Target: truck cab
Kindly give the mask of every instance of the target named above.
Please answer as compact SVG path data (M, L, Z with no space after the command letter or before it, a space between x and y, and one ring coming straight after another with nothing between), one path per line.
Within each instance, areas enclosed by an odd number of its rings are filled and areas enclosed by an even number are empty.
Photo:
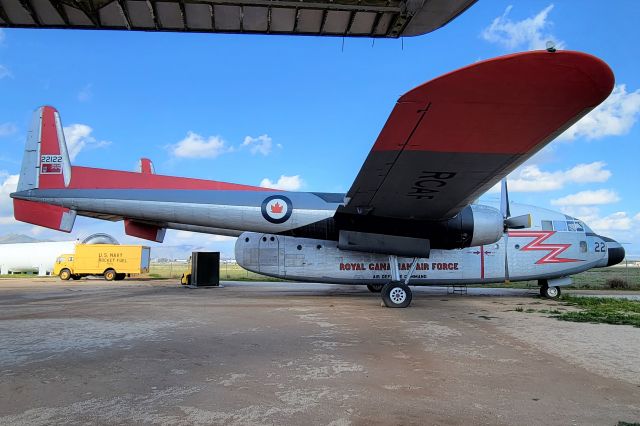
M76 280L80 278L80 276L73 273L74 269L74 254L62 254L56 258L53 270L53 275L57 275L63 280L67 280L72 279Z

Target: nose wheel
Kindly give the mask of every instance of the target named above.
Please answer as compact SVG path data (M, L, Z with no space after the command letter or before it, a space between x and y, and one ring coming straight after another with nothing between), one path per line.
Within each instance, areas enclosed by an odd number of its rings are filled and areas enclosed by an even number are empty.
M560 287L554 286L551 287L545 284L540 287L540 293L541 297L551 299L556 299L560 297L561 293Z

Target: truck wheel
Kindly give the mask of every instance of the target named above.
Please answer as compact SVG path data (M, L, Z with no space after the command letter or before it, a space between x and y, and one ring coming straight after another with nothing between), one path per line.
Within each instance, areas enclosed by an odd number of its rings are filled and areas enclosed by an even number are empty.
M113 269L109 269L104 272L104 276L105 280L110 281L112 281L117 278L116 277L117 274L116 273Z
M61 270L59 274L59 278L62 280L68 280L70 279L72 275L70 271L71 270L64 268L66 269Z
M118 273L117 272L115 280L116 279L117 280L124 280L126 276L126 274L124 273Z
M74 274L70 277L74 280L78 280L82 277L80 275Z

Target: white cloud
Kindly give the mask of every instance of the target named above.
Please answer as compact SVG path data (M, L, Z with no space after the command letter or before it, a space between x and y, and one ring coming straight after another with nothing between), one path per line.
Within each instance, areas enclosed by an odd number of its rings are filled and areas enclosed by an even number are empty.
M6 122L8 123L4 123L0 124L0 137L5 137L13 134L17 132L17 127L14 123Z
M617 136L627 134L636 122L640 113L640 89L633 92L627 93L625 84L616 85L610 95L605 101L559 136L557 140L572 140L582 137L589 140L602 138L608 136Z
M255 155L255 154L259 153L266 156L271 152L272 148L272 138L267 135L268 134L264 134L257 137L246 136L242 144L243 147L249 147L251 153Z
M5 172L0 172L0 179L2 179L2 183L0 186L0 223L2 224L13 223L13 205L12 200L9 196L10 193L15 192L17 187L19 176L18 174L14 175L10 175Z
M90 134L94 131L90 126L83 124L70 124L72 125L63 127L63 130L70 159L72 162L82 150L86 148L95 148L104 147L110 145L110 142L106 141L98 141Z
M633 219L626 214L628 213L620 211L622 212L616 212L607 216L601 217L593 217L587 222L585 221L596 233L603 233L607 231L619 231L632 229Z
M218 136L211 136L206 139L202 136L194 132L189 131L184 139L176 144L171 146L171 151L174 156L182 158L214 158L224 153L231 151L233 148L227 147L224 140Z
M262 179L260 186L262 187L290 191L294 191L299 190L302 186L304 182L299 175L289 176L281 175L277 182L273 182L267 178Z
M541 192L562 189L566 184L575 183L601 183L607 181L611 176L611 172L605 169L606 163L599 161L597 162L579 164L569 169L551 172L541 170L538 165L527 165L519 168L508 177L508 186L510 192ZM500 192L500 184L498 183L488 192Z
M590 190L574 193L558 199L551 200L551 205L564 206L584 206L608 204L614 203L620 200L620 197L613 191L606 189L592 191Z
M225 236L221 235L208 234L200 233L196 233L189 231L180 230L176 230L173 234L176 239L180 240L180 243L184 243L186 241L193 243L198 243L202 245L206 245L207 243L218 242L231 241L235 241L236 237Z
M90 100L92 97L92 83L91 85L90 83L86 85L78 92L77 97L78 101L82 102L86 102Z
M577 218L583 221L597 233L606 233L610 231L628 231L637 228L640 223L640 212L632 217L627 212L621 211L616 212L602 217L598 207L588 206L566 206L561 208L562 212L566 214Z
M0 65L0 79L2 79L8 77L12 77L12 74L10 70L5 66L1 64Z
M0 216L0 225L14 225L20 223L12 216Z
M520 21L513 21L509 16L513 6L509 5L501 16L496 17L488 27L484 29L481 35L483 39L489 42L499 44L508 49L513 50L517 50L525 47L529 50L536 50L546 48L546 42L551 40L555 42L557 48L564 48L564 42L556 39L552 34L548 32L553 23L548 20L548 16L554 6L551 4L545 8L536 15Z

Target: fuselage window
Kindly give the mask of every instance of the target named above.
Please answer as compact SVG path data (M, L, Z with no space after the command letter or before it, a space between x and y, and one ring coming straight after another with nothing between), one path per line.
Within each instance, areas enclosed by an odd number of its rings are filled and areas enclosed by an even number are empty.
M555 231L566 231L568 230L567 223L566 221L553 221L553 227Z
M572 221L567 221L568 230L572 232L575 232L577 230L576 227L576 222Z
M586 241L580 241L580 252L585 253L587 252L587 245Z
M541 220L542 230L552 231L553 229L552 222L547 220Z
M584 228L583 224L579 221L576 221L576 231L579 232L584 232Z

